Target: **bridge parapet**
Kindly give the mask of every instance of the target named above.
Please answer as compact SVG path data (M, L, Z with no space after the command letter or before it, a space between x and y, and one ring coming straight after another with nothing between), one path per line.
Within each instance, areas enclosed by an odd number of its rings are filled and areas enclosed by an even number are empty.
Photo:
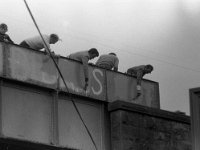
M61 78L60 77L50 57L46 55L42 52L24 48L12 44L0 43L0 75L4 77L45 87L58 90L63 91L69 92L74 94L88 97L103 101L112 102L116 100L120 100L134 103L150 107L160 108L159 91L159 84L156 82L148 80L142 80L142 96L135 101L132 101L132 99L136 94L136 79L133 77L123 74L123 73L106 70L92 65L89 66L89 88L84 92L84 81L83 68L81 63L62 57L56 58L56 61L64 77L68 87L68 89L66 89Z

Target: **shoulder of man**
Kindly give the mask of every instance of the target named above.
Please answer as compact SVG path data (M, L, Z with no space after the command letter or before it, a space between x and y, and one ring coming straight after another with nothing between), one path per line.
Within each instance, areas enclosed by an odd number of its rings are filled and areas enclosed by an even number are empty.
M7 34L3 34L1 35L5 38L9 38L9 35Z

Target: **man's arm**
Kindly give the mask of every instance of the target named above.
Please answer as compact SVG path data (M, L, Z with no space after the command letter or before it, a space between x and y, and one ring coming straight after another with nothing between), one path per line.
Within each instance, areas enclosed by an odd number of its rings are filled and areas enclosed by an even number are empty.
M140 96L141 94L141 83L143 76L143 70L138 70L137 73L137 88L136 86L137 90L137 96Z
M141 85L141 83L143 75L143 71L142 70L138 70L137 73L137 85Z
M83 69L85 78L88 78L88 63L89 59L86 57L82 57Z
M48 55L50 50L51 53L50 45L50 42L46 36L43 36L44 41L41 39L44 46L44 50ZM44 42L45 40L45 44ZM49 50L49 51L48 52L48 50Z
M10 35L5 34L5 41L10 43L14 44L14 43L9 36Z
M89 58L85 56L83 57L82 58L83 68L85 80L85 90L87 90L88 83L89 79L88 74L88 64Z

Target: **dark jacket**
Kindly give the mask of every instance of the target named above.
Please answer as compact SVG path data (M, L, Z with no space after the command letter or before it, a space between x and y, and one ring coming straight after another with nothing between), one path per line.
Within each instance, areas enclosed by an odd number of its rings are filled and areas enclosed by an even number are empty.
M5 42L11 43L14 44L14 43L11 39L7 34L4 34L0 33L0 41Z
M137 78L137 84L140 85L141 85L141 82L143 77L146 73L145 69L145 65L141 65L139 66L133 67L128 69L127 72L127 74L131 75Z

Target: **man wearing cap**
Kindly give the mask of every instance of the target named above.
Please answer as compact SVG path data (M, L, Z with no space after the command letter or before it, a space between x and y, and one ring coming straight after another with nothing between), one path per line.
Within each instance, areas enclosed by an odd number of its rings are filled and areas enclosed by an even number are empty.
M138 98L141 94L141 82L144 75L152 72L153 70L153 66L149 64L147 65L142 65L133 67L128 69L127 72L128 75L131 75L137 78L137 87L136 85L137 92L137 96Z
M56 44L54 43L58 42L59 38L58 35L54 34L49 34L51 35L43 35L43 40L44 38L45 44L43 41L41 37L40 36L36 36L34 37L28 38L21 42L19 45L23 47L30 48L37 50L40 50L44 48L46 52L48 52L47 49L47 47L50 51L50 44Z
M4 42L13 43L14 43L11 39L6 33L8 31L8 27L5 23L1 23L0 26L0 41Z
M108 53L110 54L105 54L100 56L96 63L97 66L107 69L111 70L113 69L114 71L118 71L118 68L119 60L115 53Z
M88 70L88 61L94 58L99 56L99 53L96 48L92 48L86 51L82 51L70 54L71 55L67 56L68 58L79 61L80 62L83 64L83 68L85 80L85 91L87 88L89 79Z

